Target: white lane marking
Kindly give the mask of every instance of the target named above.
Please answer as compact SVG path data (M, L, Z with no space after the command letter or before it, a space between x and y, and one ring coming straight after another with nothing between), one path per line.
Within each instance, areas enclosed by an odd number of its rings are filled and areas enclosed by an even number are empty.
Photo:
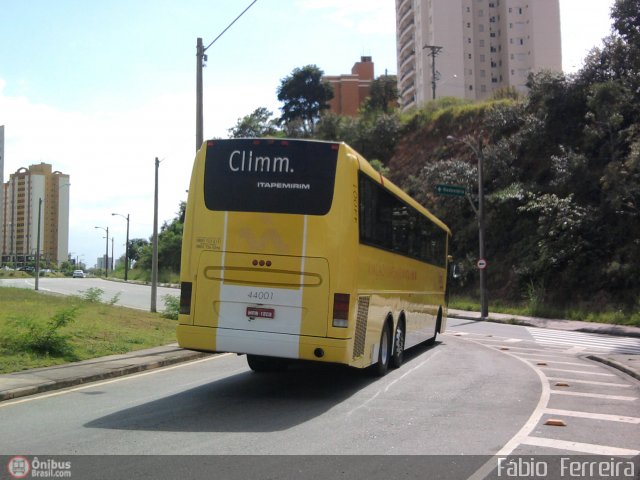
M635 456L640 454L640 450L627 449L623 448L592 444L538 437L527 437L522 443L526 445L552 448L557 449L566 450L595 455L618 456Z
M607 414L602 414L587 412L556 409L549 408L545 410L546 414L561 416L566 416L598 420L618 422L636 424L640 424L640 418Z
M542 329L531 327L527 327L527 331L536 339L563 340L570 342L569 344L584 344L588 346L592 344L603 345L617 345L640 346L640 339L631 337L617 336L605 334L593 333L588 333L576 331L569 331L549 329Z
M546 406L549 403L551 390L548 382L542 371L532 365L525 359L520 358L515 354L505 351L500 352L518 360L534 371L538 377L542 389L538 403L529 418L522 427L494 456L507 456L526 439L539 423L543 416ZM477 470L468 480L484 480L495 467L495 462L493 457ZM494 350L495 348L487 346L473 340L470 341Z
M540 362L552 364L569 365L574 366L578 366L586 368L601 368L600 366L596 365L590 365L582 363L571 362L555 361L545 360L531 359L528 361L535 362ZM554 358L556 357L551 356Z
M510 344L522 342L523 341L522 339L508 338L478 338L477 341L484 343L486 342L501 343L501 344L508 343Z
M543 329L527 327L527 330L532 336L536 342L542 345L559 346L563 345L572 347L567 351L574 352L595 349L609 352L628 353L640 353L640 339L627 337L614 336L610 335L548 329Z
M521 352L516 352L518 356L532 356L546 358L560 358L575 359L575 355L570 354L565 351L559 351L552 354L539 353ZM549 353L549 350L540 350L540 352L545 352Z
M562 377L546 377L551 381L561 381L570 383L585 384L603 386L623 388L630 388L631 386L630 384L626 384L603 382L573 379Z
M545 366L546 367L542 367L544 371L555 371L568 373L572 373L588 375L601 376L611 377L615 377L617 375L612 374L595 372L578 370L574 370L557 368Z
M586 350L586 347L582 346L573 346L565 351L566 353L571 354L578 354Z
M561 353L564 351L559 349L555 350L552 348L532 348L528 347L512 346L507 347L511 350L521 350L537 352L545 352L558 351L556 352ZM493 346L491 347L495 348L497 347ZM479 342L477 343L481 343L483 342Z
M556 390L551 390L552 394L583 397L604 399L622 401L633 401L637 400L637 397L624 396L620 396L600 394L591 393L573 392L564 391Z
M370 403L383 393L386 393L393 385L418 369L437 356L442 350L437 350L428 358L419 364L412 368L396 379L392 381L384 388L379 389L375 394L351 410L345 415L349 416L352 415L354 412L364 407Z
M126 375L113 379L97 382L93 382L82 386L63 389L50 393L42 394L38 394L24 398L8 401L0 403L0 408L8 407L15 405L62 395L88 389L119 382L129 380L140 377L164 372L208 361L215 360L229 356L236 355L232 353L227 353L201 359L185 362L172 366L162 367L152 370Z

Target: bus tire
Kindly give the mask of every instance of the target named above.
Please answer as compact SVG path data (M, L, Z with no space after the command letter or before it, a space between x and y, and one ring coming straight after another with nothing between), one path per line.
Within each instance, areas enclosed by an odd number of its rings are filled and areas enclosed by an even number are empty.
M283 371L287 369L287 362L282 359L257 355L247 354L247 361L249 368L255 372L261 373L264 372L272 372Z
M437 320L435 328L433 337L426 342L427 345L433 345L435 344L437 335L440 330L442 319L442 309L440 308L438 312Z
M381 335L378 353L378 361L374 366L373 372L375 376L380 377L384 376L388 371L392 350L392 345L391 330L388 322L385 322Z
M403 319L400 319L396 328L396 332L394 336L393 353L391 357L389 366L394 369L399 368L402 364L404 359L405 337L405 324Z

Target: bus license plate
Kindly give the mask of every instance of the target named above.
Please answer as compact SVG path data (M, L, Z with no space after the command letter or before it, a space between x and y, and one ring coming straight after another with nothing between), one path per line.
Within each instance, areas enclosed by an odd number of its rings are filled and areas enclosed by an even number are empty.
M273 319L275 318L275 309L268 308L248 307L246 309L246 316L250 318L254 318Z

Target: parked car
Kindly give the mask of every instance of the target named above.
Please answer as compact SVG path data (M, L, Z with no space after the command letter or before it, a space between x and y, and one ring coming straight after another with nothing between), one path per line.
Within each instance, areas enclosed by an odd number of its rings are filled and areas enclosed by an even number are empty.
M75 270L72 275L73 278L85 278L86 275L84 271L82 270Z

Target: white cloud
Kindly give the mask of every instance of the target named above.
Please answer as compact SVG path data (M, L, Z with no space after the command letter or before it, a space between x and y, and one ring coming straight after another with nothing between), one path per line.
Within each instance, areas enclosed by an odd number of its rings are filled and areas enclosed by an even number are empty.
M395 22L390 22L389 18L395 18L395 3L389 0L299 0L297 4L300 8L307 10L318 10L323 11L328 19L337 24L345 28L353 29L362 34L382 34L395 32Z
M65 111L52 106L32 103L28 98L5 96L5 82L0 78L0 125L5 125L5 180L19 168L42 162L51 163L54 169L70 175L70 249L75 256L84 255L84 261L91 266L104 251L104 232L95 230L94 226L109 227L110 236L115 236L115 256L123 253L126 223L123 219L111 216L113 212L131 215L131 238L150 238L153 228L154 160L157 156L162 162L159 169L159 224L174 218L180 201L186 199L195 149L195 92L181 92L164 94L139 107L113 113L85 113ZM263 105L262 99L273 96L270 86L265 90L248 85L234 84L205 89L204 127L205 137L224 137L240 117Z

